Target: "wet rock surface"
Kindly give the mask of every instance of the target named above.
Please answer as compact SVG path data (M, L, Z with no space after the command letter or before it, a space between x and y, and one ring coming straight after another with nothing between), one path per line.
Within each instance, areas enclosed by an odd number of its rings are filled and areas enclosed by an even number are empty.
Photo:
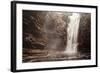
M45 61L43 62L48 61L62 61L67 60L65 61L74 60L85 60L83 59L87 60L90 59L90 54L89 53L85 53L84 55L84 53L80 53L69 55L63 52L58 51L54 51L42 50L34 50L32 49L28 50L30 49L25 49L24 51L23 58L23 62L41 62Z

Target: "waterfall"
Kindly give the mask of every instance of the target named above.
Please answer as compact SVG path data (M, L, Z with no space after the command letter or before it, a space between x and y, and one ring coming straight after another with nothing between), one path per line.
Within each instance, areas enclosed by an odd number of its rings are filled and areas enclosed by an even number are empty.
M67 46L65 52L65 53L70 55L71 54L76 54L77 52L78 41L77 40L78 36L78 32L80 19L80 14L78 13L73 13L71 14L73 15L69 16L70 22L68 23L67 32Z

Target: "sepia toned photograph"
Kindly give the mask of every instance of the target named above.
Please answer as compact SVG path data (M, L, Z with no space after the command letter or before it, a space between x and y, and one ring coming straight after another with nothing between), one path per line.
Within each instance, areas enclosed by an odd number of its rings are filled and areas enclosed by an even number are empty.
M23 61L24 63L29 62L35 62L52 61L61 61L66 60L64 61L73 60L84 60L91 59L91 13L86 13L70 12L52 11L41 11L27 10L23 10Z
M68 4L48 3L36 2L16 1L12 1L11 4L11 71L14 72L38 71L43 70L65 69L76 68L93 67L97 67L97 15L98 17L97 10L97 6L80 5Z

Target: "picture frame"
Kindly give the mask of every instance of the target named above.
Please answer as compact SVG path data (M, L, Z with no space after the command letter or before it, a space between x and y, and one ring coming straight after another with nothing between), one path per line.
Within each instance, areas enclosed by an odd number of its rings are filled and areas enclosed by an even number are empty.
M35 2L19 1L11 1L11 71L14 72L33 71L51 70L60 69L65 69L82 68L93 67L97 67L98 63L97 65L97 31L98 13L98 8L97 6L83 5L65 4L53 3Z

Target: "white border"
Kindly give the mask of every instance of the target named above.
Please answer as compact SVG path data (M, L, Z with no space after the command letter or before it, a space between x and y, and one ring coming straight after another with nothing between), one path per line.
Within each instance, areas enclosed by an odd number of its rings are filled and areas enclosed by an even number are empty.
M16 11L17 17L17 37L16 44L17 42L16 53L17 51L16 56L17 66L17 70L28 69L32 69L45 68L60 67L66 67L79 66L92 65L96 65L95 58L96 60L96 49L95 49L96 47L95 42L96 44L95 40L96 36L95 35L96 25L95 27L96 23L95 19L96 17L96 10L92 8L88 8L74 7L67 7L67 6L65 7L61 6L63 7L57 6L53 6L37 5L33 5L29 4L31 5L25 4L17 4L17 11L16 9L17 13ZM36 63L38 62L32 63L22 63L22 10L36 10L51 11L60 11L75 12L82 12L91 13L91 60L78 60L70 61L72 60L68 61L64 61L48 62L40 62Z

